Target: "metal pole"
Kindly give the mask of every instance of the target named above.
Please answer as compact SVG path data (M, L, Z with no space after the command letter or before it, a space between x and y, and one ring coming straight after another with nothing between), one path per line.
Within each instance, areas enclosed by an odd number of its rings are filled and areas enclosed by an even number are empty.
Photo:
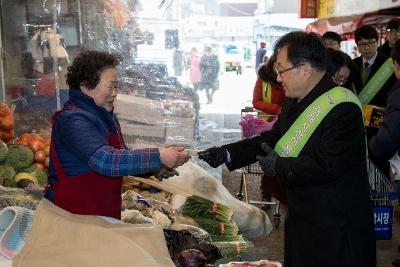
M59 78L58 67L58 57L55 50L55 53L52 55L53 59L53 74L55 79L56 91L56 96L57 106L56 104L57 110L61 110L60 95L60 91L58 79ZM54 4L53 13L53 34L57 34L57 25L58 13L61 5L60 0L56 0Z
M5 95L6 97L5 86L4 67L5 60L5 56L3 44L2 39L3 41L3 26L2 21L3 23L2 10L2 4L0 4L0 78L1 82L0 99L1 102L6 102Z

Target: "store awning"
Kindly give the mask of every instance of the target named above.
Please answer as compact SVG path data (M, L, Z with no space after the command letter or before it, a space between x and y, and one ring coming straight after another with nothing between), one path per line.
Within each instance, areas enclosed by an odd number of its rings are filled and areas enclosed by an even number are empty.
M370 13L359 15L346 16L342 16L327 18L323 18L311 23L306 26L305 30L309 32L315 32L321 34L325 33L327 31L333 31L339 34L352 33L359 27L363 25L374 25L381 28L388 23L388 21L395 17L400 17L400 8L392 8Z

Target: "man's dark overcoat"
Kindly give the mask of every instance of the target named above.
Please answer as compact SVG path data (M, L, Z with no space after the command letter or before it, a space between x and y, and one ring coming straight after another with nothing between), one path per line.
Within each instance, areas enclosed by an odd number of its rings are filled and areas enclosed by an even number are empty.
M342 103L333 108L316 129L300 153L298 157L278 158L275 167L280 183L287 188L288 198L288 211L285 221L285 267L345 267L375 267L375 237L373 221L372 205L370 200L366 161L366 150L365 131L360 107L352 103ZM255 156L264 154L261 148L261 143L266 142L273 147L301 113L319 96L335 86L331 78L325 75L312 91L300 101L296 99L286 99L278 120L272 130L252 139L247 139L223 146L230 152L230 161L227 165L228 169L233 170L247 165L256 161Z

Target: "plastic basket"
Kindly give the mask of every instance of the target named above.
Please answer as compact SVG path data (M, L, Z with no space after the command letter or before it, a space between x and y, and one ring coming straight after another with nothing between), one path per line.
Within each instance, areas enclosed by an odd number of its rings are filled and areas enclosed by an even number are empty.
M265 131L271 130L273 126L277 119L278 116L261 113L253 108L249 107L245 107L247 108L241 110L241 115L242 119L240 123L239 123L242 127L242 138L247 139L257 135ZM254 163L247 166L247 167L243 168L247 173L257 175L261 175L264 173L258 163Z

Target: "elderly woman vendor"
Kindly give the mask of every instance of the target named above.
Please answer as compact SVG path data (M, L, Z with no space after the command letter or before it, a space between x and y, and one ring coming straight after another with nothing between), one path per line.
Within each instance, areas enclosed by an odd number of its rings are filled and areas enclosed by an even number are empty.
M69 100L61 111L55 113L52 119L52 131L49 176L49 185L45 197L67 211L78 214L107 216L119 219L121 215L121 196L122 176L155 173L163 166L170 168L175 168L185 163L191 157L180 147L160 148L147 148L131 150L125 145L117 118L113 113L113 105L118 89L118 77L116 67L119 63L114 56L105 52L93 51L86 51L78 55L68 69L67 80L70 89L69 94Z

